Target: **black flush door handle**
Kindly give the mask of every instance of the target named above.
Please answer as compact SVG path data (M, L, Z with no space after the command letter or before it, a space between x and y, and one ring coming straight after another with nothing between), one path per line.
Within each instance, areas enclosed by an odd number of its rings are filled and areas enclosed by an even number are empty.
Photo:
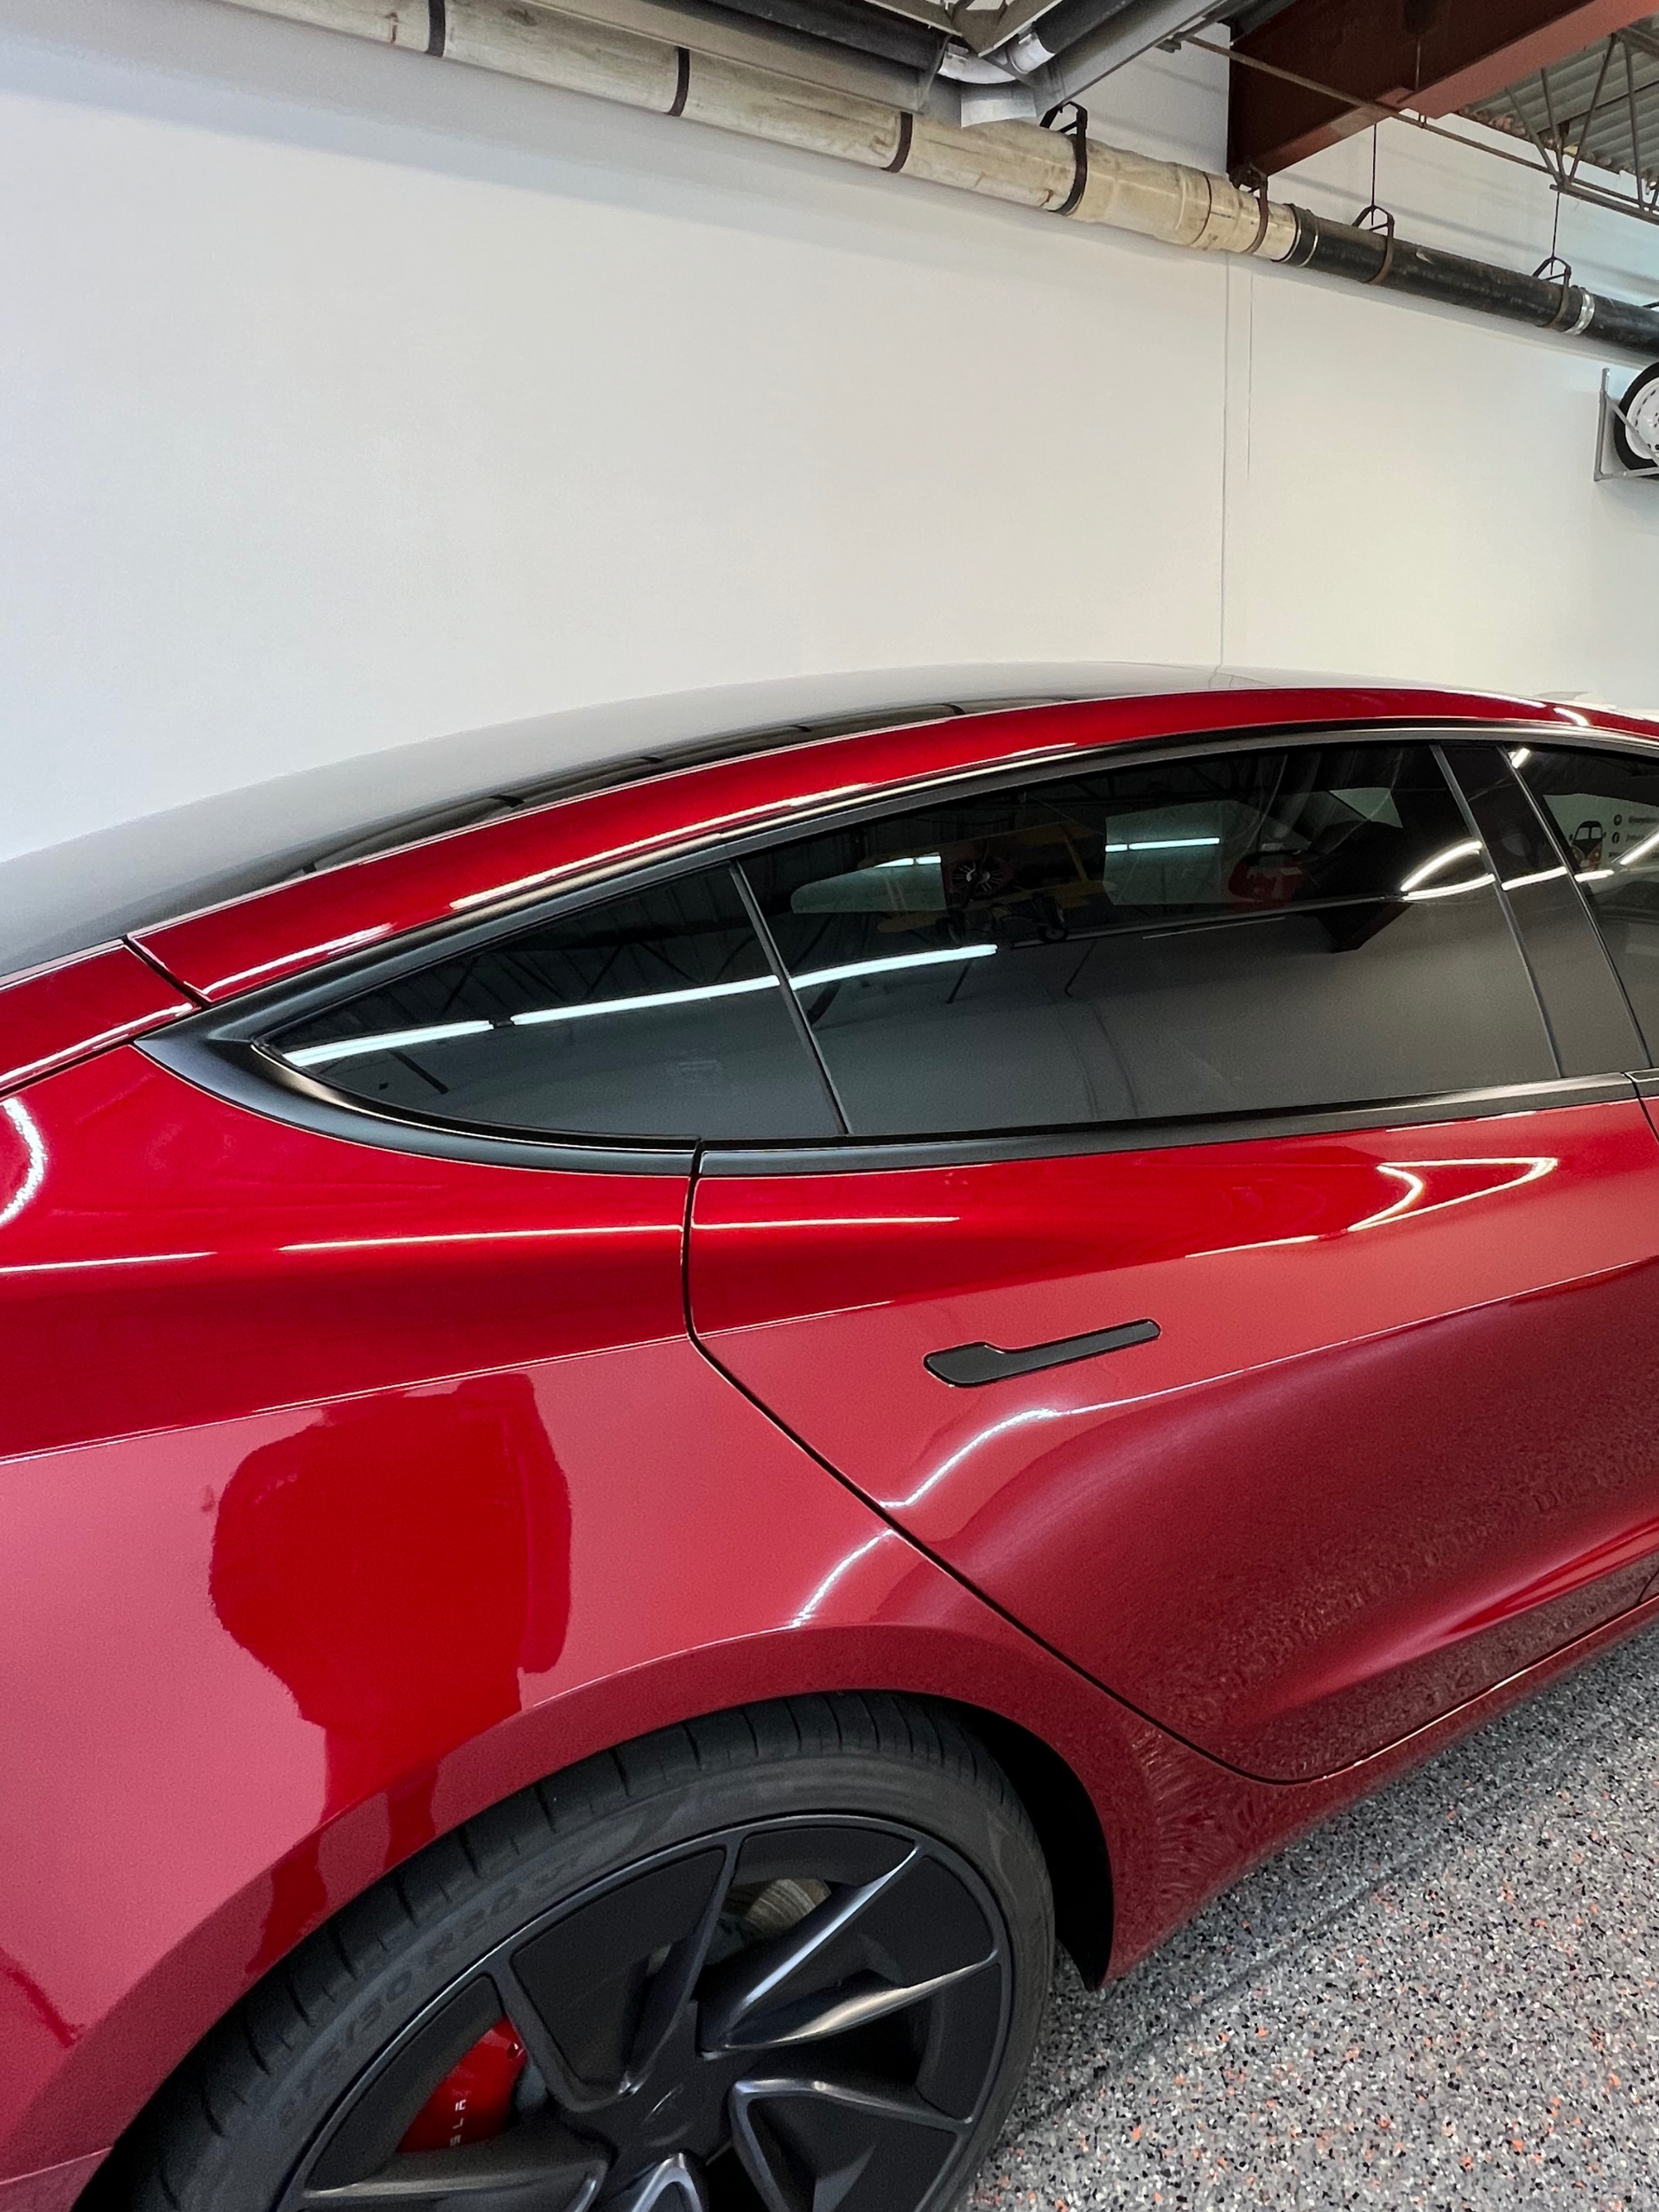
M943 1350L926 1356L924 1365L942 1381L957 1387L974 1387L1087 1358L1154 1340L1161 1333L1157 1322L1144 1319L1107 1329L1014 1350L1003 1350L982 1341Z

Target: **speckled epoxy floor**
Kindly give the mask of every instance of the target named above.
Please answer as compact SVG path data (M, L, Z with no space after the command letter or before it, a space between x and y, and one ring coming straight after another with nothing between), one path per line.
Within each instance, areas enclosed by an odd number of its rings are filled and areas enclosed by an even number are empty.
M1064 1964L1046 2031L1008 2133L983 2171L974 2206L1083 2212L1088 2208L1422 2207L1439 2212L1543 2205L1637 2212L1659 2208L1659 1629L1617 1650L1296 1846L1235 1888L1123 1982L1092 1997Z

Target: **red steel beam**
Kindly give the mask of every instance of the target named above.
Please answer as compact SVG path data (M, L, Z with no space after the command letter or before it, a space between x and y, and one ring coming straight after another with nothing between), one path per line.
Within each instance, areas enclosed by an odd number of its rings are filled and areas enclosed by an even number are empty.
M1356 5L1353 0L1294 0L1294 4L1236 45L1236 51L1349 95L1338 101L1246 66L1231 71L1230 162L1235 170L1249 166L1269 175L1372 124L1375 116L1362 102L1412 108L1433 117L1459 110L1602 40L1653 12L1651 0L1404 0Z

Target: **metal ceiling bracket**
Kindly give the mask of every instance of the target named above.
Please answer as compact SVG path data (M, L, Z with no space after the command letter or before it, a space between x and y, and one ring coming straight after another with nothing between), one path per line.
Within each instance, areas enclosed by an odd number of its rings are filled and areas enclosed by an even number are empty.
M1071 141L1075 162L1073 181L1065 199L1052 212L1063 217L1071 215L1081 201L1087 185L1089 168L1088 111L1073 99L1065 99L1051 107L1041 118L1041 126L1046 130L1056 130ZM1072 117L1070 123L1057 125L1057 119L1069 109Z
M1614 423L1623 423L1628 432L1632 427L1612 389L1613 372L1604 368L1600 385L1596 458L1592 478L1598 482L1649 482L1659 484L1659 461L1634 468L1627 467L1618 455L1613 442Z
M1583 334L1595 311L1593 296L1574 286L1572 265L1557 254L1552 253L1532 273L1536 279L1557 283L1561 301L1557 313L1546 327L1575 336Z
M1364 281L1370 285L1387 283L1393 269L1395 241L1395 219L1393 213L1373 201L1362 209L1355 219L1352 228L1383 238L1384 243L1382 257L1376 274Z
M1264 181L1258 188L1244 187L1241 188L1254 189L1259 204L1260 213L1257 228L1253 242L1246 251L1252 256L1258 252L1266 237L1271 217L1272 208Z

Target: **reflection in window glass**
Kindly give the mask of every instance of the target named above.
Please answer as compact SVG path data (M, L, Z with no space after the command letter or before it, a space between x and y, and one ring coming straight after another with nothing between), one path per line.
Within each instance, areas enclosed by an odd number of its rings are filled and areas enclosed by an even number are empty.
M941 802L893 819L821 836L745 863L854 1128L872 1135L1027 1127L1371 1101L1554 1077L1548 1039L1486 861L1428 747L1344 745L1243 752L1137 766Z
M1574 875L1588 897L1645 1040L1650 1058L1659 1049L1659 765L1635 756L1597 751L1522 747L1510 756L1560 834Z
M362 994L277 1034L269 1047L296 1069L378 1105L475 1124L552 1132L674 1138L824 1136L837 1129L823 1087L727 869L721 868L551 920Z

